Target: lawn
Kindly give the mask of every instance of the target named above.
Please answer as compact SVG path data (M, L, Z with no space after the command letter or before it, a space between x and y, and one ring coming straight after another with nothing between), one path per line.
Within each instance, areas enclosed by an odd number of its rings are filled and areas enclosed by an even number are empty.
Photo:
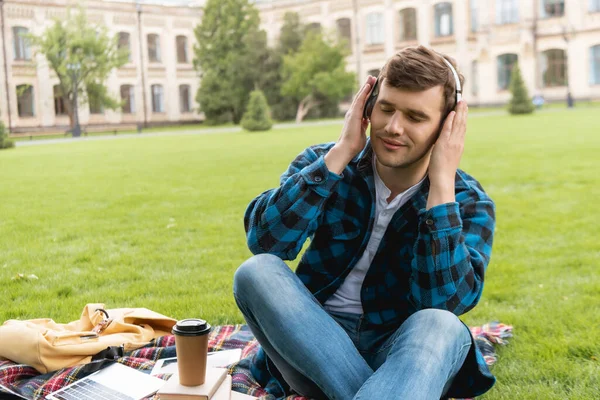
M2 180L0 187L0 278L2 289L0 319L49 317L64 323L76 319L87 302L103 302L108 307L146 307L176 318L202 316L214 324L243 323L231 293L232 276L237 266L250 256L245 244L242 217L247 203L259 193L278 184L278 178L297 153L310 144L337 139L340 125L283 129L263 133L229 133L202 135L177 135L24 147L0 152ZM499 382L483 399L600 399L600 211L598 207L600 162L600 121L598 108L580 108L521 117L481 116L471 118L462 168L476 176L497 204L497 228L492 258L481 303L462 318L472 326L496 319L514 326L515 337L501 352L495 371ZM18 274L35 275L38 279L11 279Z

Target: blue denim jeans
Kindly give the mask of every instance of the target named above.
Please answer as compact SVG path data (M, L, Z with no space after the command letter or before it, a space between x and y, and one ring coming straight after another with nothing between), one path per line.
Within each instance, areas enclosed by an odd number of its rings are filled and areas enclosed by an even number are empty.
M293 271L278 257L266 254L252 257L240 266L234 276L234 297L249 326L269 358L276 367L291 390L308 398L346 400L352 399L377 400L394 399L429 400L442 398L464 362L471 345L471 337L468 328L453 314L445 310L427 309L414 313L399 326L385 326L370 324L361 315L326 311L308 290Z

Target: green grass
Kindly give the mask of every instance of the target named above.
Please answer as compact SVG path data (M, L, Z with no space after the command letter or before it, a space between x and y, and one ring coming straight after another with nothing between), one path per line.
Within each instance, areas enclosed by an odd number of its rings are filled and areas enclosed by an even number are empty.
M242 218L246 205L255 195L278 184L278 178L295 155L310 144L337 139L340 126L326 126L276 130L266 133L234 133L133 138L124 140L70 143L18 148L0 152L0 169L3 175L0 191L0 281L2 288L0 319L49 317L64 323L76 319L87 302L105 302L107 307L146 307L176 318L200 316L215 324L242 323L231 294L232 276L237 266L251 255L245 245ZM483 399L600 399L600 252L599 169L600 123L597 109L582 108L517 117L501 116L471 118L462 168L476 176L497 203L497 233L481 304L462 318L472 326L496 319L514 326L515 337L500 351L498 364L493 368L499 382ZM39 280L10 280L18 273L35 274Z

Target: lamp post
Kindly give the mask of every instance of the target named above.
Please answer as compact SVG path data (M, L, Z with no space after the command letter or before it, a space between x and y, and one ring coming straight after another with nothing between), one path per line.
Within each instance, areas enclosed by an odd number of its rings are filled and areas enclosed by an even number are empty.
M69 72L73 86L73 121L74 125L71 131L73 137L79 137L81 134L81 130L79 122L78 109L78 82L80 77L80 73L81 67L80 63L70 63L66 65Z
M574 107L574 100L570 91L569 78L569 70L568 66L569 62L569 43L571 36L571 32L567 32L567 28L564 24L562 27L562 32L563 38L566 44L565 53L565 82L567 90L567 97L566 99L567 107L570 108Z
M143 50L142 41L142 7L138 0L136 4L138 35L139 52L140 68L142 87L143 118L143 125L145 129L147 126L147 116L146 93L145 71ZM138 131L141 132L141 127L138 123Z

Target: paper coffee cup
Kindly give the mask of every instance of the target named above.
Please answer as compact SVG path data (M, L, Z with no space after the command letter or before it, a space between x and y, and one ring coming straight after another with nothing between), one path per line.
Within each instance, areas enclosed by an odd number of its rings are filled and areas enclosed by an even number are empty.
M201 385L205 382L208 346L208 335L212 327L205 320L199 319L185 319L177 322L172 331L175 338L179 379L180 384L186 386L196 386Z

